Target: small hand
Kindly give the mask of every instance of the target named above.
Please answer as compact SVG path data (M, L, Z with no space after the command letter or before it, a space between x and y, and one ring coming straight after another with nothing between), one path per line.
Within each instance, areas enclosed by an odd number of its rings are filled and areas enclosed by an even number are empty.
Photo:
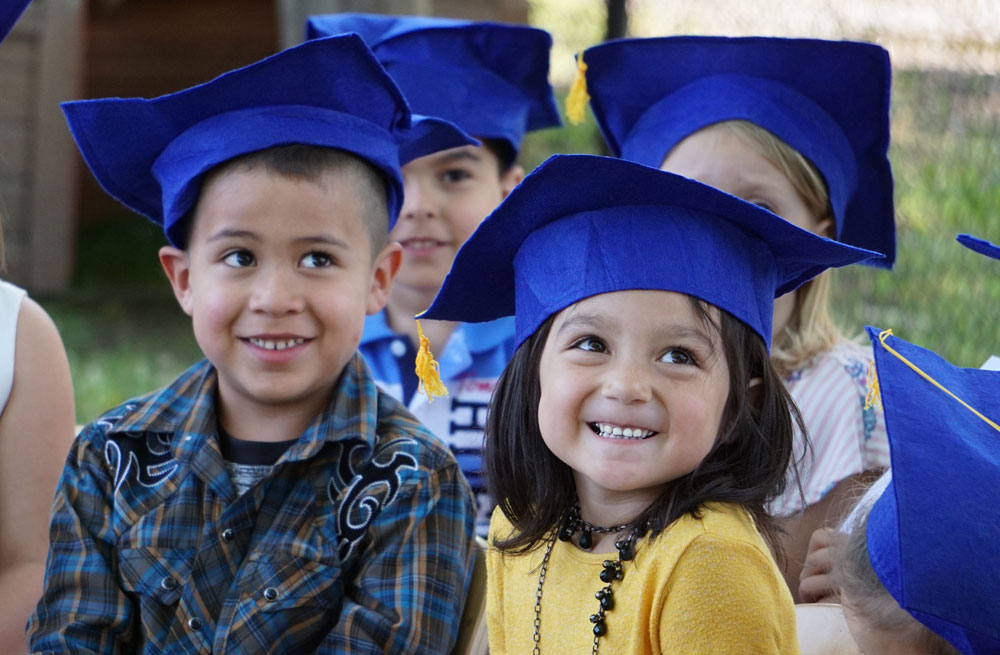
M826 602L839 603L839 589L832 574L833 561L837 549L846 543L849 535L828 527L815 530L810 538L806 559L800 574L799 594L802 602Z

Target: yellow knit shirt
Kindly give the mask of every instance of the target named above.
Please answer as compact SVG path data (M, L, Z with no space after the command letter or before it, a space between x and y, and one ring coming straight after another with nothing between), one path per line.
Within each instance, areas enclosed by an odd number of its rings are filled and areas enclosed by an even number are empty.
M625 563L623 579L613 584L615 607L606 613L607 634L600 639L600 653L657 654L799 654L793 600L774 561L748 514L737 505L711 504L702 509L700 520L685 514L654 540L639 540L634 561ZM592 653L593 635L589 616L598 610L595 592L605 585L598 579L604 559L616 559L616 553L594 554L582 550L573 544L556 540L550 558L541 601L540 650L543 655L578 655ZM522 556L504 555L492 547L487 556L488 587L487 614L491 655L531 654L536 591L545 544ZM490 538L509 535L513 528L498 508L491 519Z

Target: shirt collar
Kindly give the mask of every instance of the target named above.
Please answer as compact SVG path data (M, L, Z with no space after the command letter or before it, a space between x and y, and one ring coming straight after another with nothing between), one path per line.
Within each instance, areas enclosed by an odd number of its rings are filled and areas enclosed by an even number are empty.
M461 333L463 342L468 351L474 355L494 349L505 341L512 341L514 333L514 317L510 316L480 323L463 323L458 326L446 346L446 350L456 338L456 333ZM388 323L385 309L377 314L366 317L361 344L364 345L396 338L400 336L392 330Z
M108 429L108 433L165 433L174 435L173 447L177 460L187 459L200 450L207 440L217 435L216 406L217 371L209 361L203 360L186 371L166 387L137 401L126 409L126 415ZM284 456L282 460L299 460L311 458L328 442L351 440L360 441L374 447L376 436L378 393L374 380L360 354L355 353L344 369L327 405Z

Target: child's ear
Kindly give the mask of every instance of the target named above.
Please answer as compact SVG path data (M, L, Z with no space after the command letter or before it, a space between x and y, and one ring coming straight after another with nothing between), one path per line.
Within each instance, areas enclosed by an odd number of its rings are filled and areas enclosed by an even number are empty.
M183 311L188 315L192 315L192 296L190 282L190 261L186 252L172 246L163 246L159 251L160 262L169 280L174 293Z
M514 164L505 172L500 176L501 188L504 198L522 181L525 175L523 167L518 164Z
M387 302L391 285L399 269L402 259L402 247L398 242L389 241L376 257L374 262L372 284L370 289L366 311L369 316L375 314L383 309Z

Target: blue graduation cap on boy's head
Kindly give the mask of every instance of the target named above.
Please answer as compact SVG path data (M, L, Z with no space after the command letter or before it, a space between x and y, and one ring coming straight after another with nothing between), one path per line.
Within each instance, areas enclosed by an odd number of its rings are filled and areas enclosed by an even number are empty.
M689 179L624 160L590 155L555 155L526 177L463 245L434 303L420 318L478 322L515 314L517 346L551 315L584 298L603 293L629 289L661 289L692 295L727 311L750 326L770 345L774 297L792 290L829 267L849 264L880 254L847 246L801 229L750 203Z
M868 261L875 266L890 267L896 258L892 175L888 158L890 70L888 53L877 45L857 42L775 38L669 37L615 41L589 48L583 54L592 110L613 154L659 168L670 150L687 136L712 124L729 120L748 120L771 132L811 161L826 180L839 241L885 254L885 259Z
M1000 260L1000 246L992 243L986 240L980 239L967 234L959 234L955 239L962 245L978 253L994 259Z
M0 5L0 42L7 36L22 14L30 2L30 0L4 0Z
M504 140L516 154L526 131L561 125L548 79L551 36L543 30L526 26L476 22L444 18L346 13L312 16L307 21L307 38L350 32L357 32L372 49L417 112L447 119L477 138Z
M183 221L197 201L204 175L223 162L242 155L280 145L301 144L343 149L367 161L385 175L390 228L402 204L401 162L436 151L475 142L447 121L413 116L402 94L357 35L347 35L303 44L189 89L152 99L118 98L69 102L62 105L71 130L87 164L104 190L131 209L162 225L169 240L179 246L184 233Z
M890 446L892 481L870 510L867 528L868 557L881 582L902 608L964 653L1000 653L1000 605L997 601L1000 573L1000 371L956 368L934 353L870 327L868 333L874 344L875 364Z

